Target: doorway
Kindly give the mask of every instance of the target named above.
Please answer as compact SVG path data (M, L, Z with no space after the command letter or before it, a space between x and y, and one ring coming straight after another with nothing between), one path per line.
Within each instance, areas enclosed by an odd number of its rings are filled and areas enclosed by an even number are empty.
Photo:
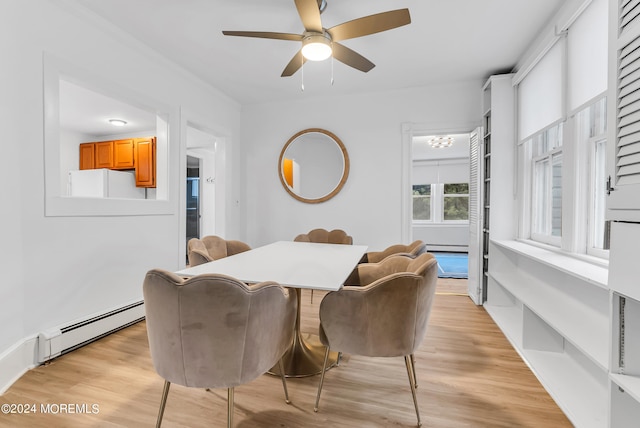
M467 270L466 275L470 278L471 273L469 269L472 248L476 244L471 242L470 231L472 188L470 153L471 140L477 125L473 123L439 126L405 123L402 128L402 232L403 242L411 242L416 239L422 239L430 252L446 255L467 255ZM439 279L453 292L467 295L471 295L470 279L447 277ZM414 199L418 199L418 204L414 207Z
M200 195L201 191L200 182L200 159L196 157L187 155L186 211L186 238L187 246L190 239L195 238L200 238L200 224L201 218Z
M223 216L217 213L225 208L219 199L225 194L219 187L222 180L218 180L219 170L224 168L217 163L224 161L224 156L218 151L223 151L224 141L205 128L187 121L185 126L186 136L186 153L185 196L181 210L184 214L182 237L183 241L184 257L188 264L188 243L190 239L219 234L217 230L224 224L220 224Z

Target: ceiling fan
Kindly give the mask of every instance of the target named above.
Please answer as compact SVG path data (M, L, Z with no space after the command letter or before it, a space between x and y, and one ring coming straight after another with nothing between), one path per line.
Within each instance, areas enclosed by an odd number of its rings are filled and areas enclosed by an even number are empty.
M345 40L360 37L392 29L409 24L411 20L408 9L400 9L367 16L340 24L328 29L323 28L320 15L326 7L326 0L294 0L305 30L302 34L271 32L245 31L223 31L223 35L285 40L301 42L302 46L285 68L280 77L292 76L308 60L321 61L332 55L336 59L349 66L364 72L370 71L376 65L361 55L338 42Z

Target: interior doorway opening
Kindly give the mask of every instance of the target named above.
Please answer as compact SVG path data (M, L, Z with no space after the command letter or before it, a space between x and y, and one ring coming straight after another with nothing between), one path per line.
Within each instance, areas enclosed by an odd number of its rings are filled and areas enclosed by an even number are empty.
M223 208L219 200L223 194L219 188L221 180L216 179L219 171L224 168L219 163L224 161L223 150L224 140L202 127L186 121L186 180L185 187L183 231L181 235L184 239L185 260L188 265L188 241L193 238L201 238L205 236L218 234L217 230L222 219L218 212Z
M200 204L200 195L201 191L200 184L200 159L193 156L187 156L186 211L186 241L188 245L190 239L201 237L200 232L201 209ZM186 262L188 263L188 257Z

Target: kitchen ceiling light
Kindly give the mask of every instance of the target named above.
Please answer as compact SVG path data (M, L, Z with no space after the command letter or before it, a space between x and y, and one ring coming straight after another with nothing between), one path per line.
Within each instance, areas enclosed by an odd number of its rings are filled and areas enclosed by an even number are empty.
M127 124L127 122L123 120L119 119L109 119L109 123L110 123L115 126L123 126Z
M452 137L448 136L435 136L437 137L433 137L428 140L430 146L434 148L444 148L449 147L453 144L454 140Z
M302 54L307 60L316 61L321 61L327 59L332 53L331 41L329 35L317 33L315 34L309 34L303 39Z

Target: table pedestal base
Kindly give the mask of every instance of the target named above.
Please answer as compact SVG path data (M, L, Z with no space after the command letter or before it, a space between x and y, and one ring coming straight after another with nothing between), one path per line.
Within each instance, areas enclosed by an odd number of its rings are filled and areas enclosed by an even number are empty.
M295 289L298 304L292 344L282 357L285 373L285 377L303 377L316 375L322 372L326 347L319 340L318 336L313 336L308 334L303 336L300 330L301 300L301 289ZM339 356L338 352L330 352L327 363L327 369L337 365ZM280 376L279 364L277 364L267 373Z
M292 346L285 353L282 358L285 372L285 377L304 377L316 375L321 373L323 368L325 352L326 348L321 344L316 336L307 335L306 338L296 335ZM331 351L327 363L327 370L336 365L337 365L339 353ZM267 373L280 376L279 364L277 364Z

